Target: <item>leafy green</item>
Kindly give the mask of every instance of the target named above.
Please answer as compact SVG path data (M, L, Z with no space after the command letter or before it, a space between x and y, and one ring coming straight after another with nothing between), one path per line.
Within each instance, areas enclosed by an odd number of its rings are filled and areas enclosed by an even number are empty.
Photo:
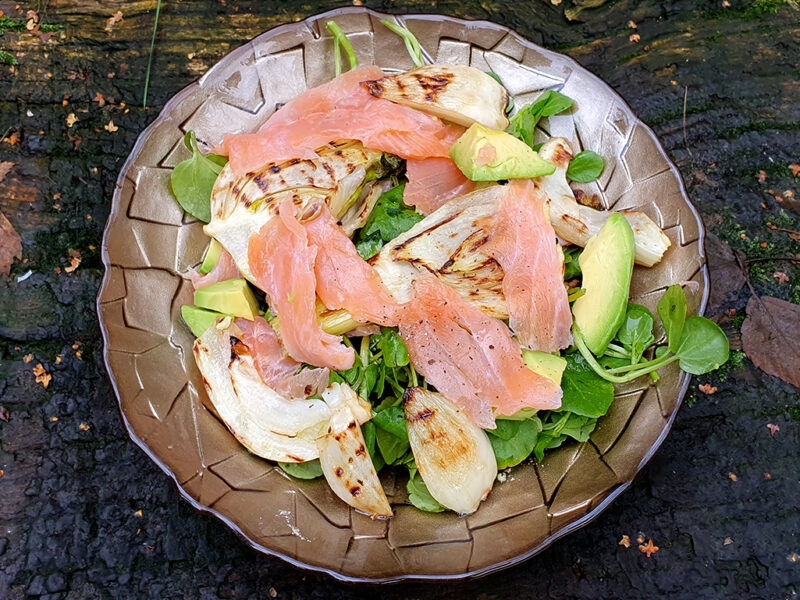
M315 479L323 475L319 459L301 463L286 463L280 462L278 463L282 470L291 476L300 479Z
M184 141L185 145L193 153L192 157L179 163L173 170L171 176L171 187L173 194L181 207L189 214L202 221L209 222L211 218L210 199L213 186L227 159L214 154L204 155L199 150L194 132L190 130L185 134Z
M631 355L630 364L635 364L639 362L644 351L655 342L653 332L654 319L652 314L646 307L636 304L628 304L625 320L617 333L616 338Z
M713 322L702 317L690 316L685 320L680 341L676 353L679 359L679 367L686 372L696 375L700 375L712 371L726 362L729 356L729 342L723 331Z
M567 176L570 180L581 183L585 183L593 181L601 175L604 169L604 162L601 156L590 150L584 150L576 155L570 162L567 171Z
M392 406L376 414L373 419L376 426L393 435L404 440L408 440L405 417L403 409L398 406Z
M496 420L497 429L493 430L486 430L495 455L498 469L503 469L515 466L525 460L533 451L538 438L539 428L539 419L535 417L533 419L519 420L510 420L500 419Z
M579 258L583 249L579 246L573 245L568 247L564 251L564 258L565 270L563 279L566 281L572 280L581 276L582 272L579 263Z
M403 367L409 365L410 360L407 348L403 340L395 330L390 328L382 328L382 334L377 345L383 354L383 360L386 367Z
M376 438L377 446L386 464L393 465L404 463L403 459L409 451L410 447L408 438L401 438L379 427L376 427Z
M551 90L547 90L533 103L521 108L511 119L507 131L533 148L534 132L536 125L541 118L555 115L569 109L573 102L569 97Z
M566 440L573 439L579 442L586 442L596 426L597 419L561 411L549 411L542 414L542 428L533 451L537 460L542 462L545 451L561 446Z
M669 346L655 348L655 356L652 360L639 362L631 361L634 345L627 349L610 344L605 356L598 360L587 347L581 331L576 325L572 326L575 344L583 358L595 373L607 381L615 383L625 383L649 373L657 381L656 370L678 360L680 368L689 373L697 375L706 373L719 367L729 359L729 342L723 331L715 324L707 319L697 316L686 317L686 300L684 291L678 284L669 288L658 304L658 312L661 317L667 335ZM609 358L628 358L629 364L616 365ZM633 327L639 330L639 335L644 337L648 321L645 317L644 325ZM635 348L638 353L638 344Z
M335 71L336 77L342 73L341 56L340 49L344 51L348 59L349 65L349 69L351 70L358 66L358 59L352 46L347 37L338 25L333 21L327 21L326 26L333 36L334 40L334 53Z
M684 291L680 285L677 284L670 286L659 301L657 306L657 310L665 330L667 337L669 350L675 353L681 341L682 331L686 317L686 300Z
M614 398L614 385L598 376L580 354L574 353L565 355L567 362L567 367L563 374L561 386L563 391L562 404L562 410L584 417L596 418L605 415Z
M417 39L409 30L394 23L386 19L379 20L383 25L402 38L409 54L416 68L424 65L424 59L420 45Z
M377 449L376 444L376 426L370 420L361 426L363 436L365 440L365 444L370 455L376 472L380 471L385 465L382 455Z
M403 203L403 194L405 183L393 188L382 195L377 202L365 225L359 232L355 241L356 248L360 256L366 260L377 254L386 242L391 240L412 227L424 217Z
M433 498L430 493L420 474L415 467L409 467L409 479L406 486L409 497L409 501L418 509L428 512L442 512L446 509Z

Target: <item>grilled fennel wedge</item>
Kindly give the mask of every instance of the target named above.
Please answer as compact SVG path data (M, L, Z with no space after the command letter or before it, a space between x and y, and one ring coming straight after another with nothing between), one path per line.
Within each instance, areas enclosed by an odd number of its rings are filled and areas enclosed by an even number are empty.
M332 410L327 433L316 440L322 472L334 493L347 504L373 518L380 517L391 517L393 513L374 467L359 422L351 407L365 401L359 399L353 390L346 384L334 383L321 394ZM368 407L366 415L371 419L371 414Z
M418 387L407 388L404 397L404 412L409 440L417 468L432 497L442 505L460 514L469 514L475 511L491 490L497 474L497 462L487 434L473 423L467 416L441 394Z
M225 166L215 182L211 195L211 220L204 228L205 233L217 240L232 256L242 275L252 283L253 277L248 260L248 245L250 237L257 232L276 214L281 201L288 196L302 211L322 202L327 203L335 217L341 218L353 207L366 199L374 182L397 166L393 161L385 161L382 153L366 149L357 141L338 141L319 149L317 158L304 160L296 159L266 164L256 171L240 176L235 175L229 165ZM361 217L357 210L351 218L355 221Z
M468 127L476 122L492 129L505 130L509 123L505 113L509 98L506 89L489 75L473 67L454 64L430 64L406 72L362 83L372 96L407 106L456 124Z
M538 184L550 200L550 216L553 227L559 237L574 244L584 247L591 237L599 233L612 211L603 211L579 204L576 199L567 179L567 169L572 156L572 149L564 138L552 138L542 145L539 151L539 156L555 165L557 170L551 175L536 179ZM644 266L651 267L659 262L671 244L669 239L658 226L646 215L640 211L620 210L620 214L627 220L634 232L635 254L635 262Z
M250 351L235 335L242 335L234 325L224 326L226 320L220 320L194 342L194 356L203 378L208 396L221 419L237 439L254 454L271 460L283 462L304 462L318 458L316 439L325 433L331 418L331 411L327 403L320 399L288 398L278 393L263 382L256 369ZM364 404L354 395L342 399L361 423L371 418L369 406Z

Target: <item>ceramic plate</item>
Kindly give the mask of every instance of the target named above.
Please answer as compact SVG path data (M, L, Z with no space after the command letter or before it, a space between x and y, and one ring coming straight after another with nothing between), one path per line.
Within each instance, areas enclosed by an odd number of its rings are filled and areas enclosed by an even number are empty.
M702 312L708 294L701 221L688 200L678 174L651 131L637 119L622 99L607 85L565 56L540 48L500 25L436 16L389 16L353 7L273 29L230 53L195 83L178 93L141 135L119 176L102 245L106 273L98 299L107 365L130 437L175 481L182 495L195 507L216 515L257 550L347 581L380 581L475 577L522 561L599 514L630 482L666 437L690 379L673 364L663 370L657 386L645 379L617 388L617 398L586 444L568 444L548 454L542 464L525 463L515 468L473 515L421 513L406 503L405 479L390 472L381 479L396 512L394 519L373 521L349 508L332 494L324 480L294 481L268 462L246 452L210 409L191 351L193 338L179 316L180 305L193 303L187 270L200 262L207 241L200 224L181 211L169 192L170 169L188 156L181 139L191 128L208 150L220 141L223 134L254 131L280 104L333 77L333 42L324 25L333 16L352 42L362 64L373 63L389 71L413 68L401 39L378 23L389 17L413 31L431 61L468 64L498 74L519 106L551 88L574 98L576 109L541 122L542 131L567 138L575 150L592 149L605 157L606 168L600 180L583 187L610 208L642 210L664 229L673 245L654 269L635 268L631 299L652 309L668 284L693 280L700 287L688 296L690 313Z

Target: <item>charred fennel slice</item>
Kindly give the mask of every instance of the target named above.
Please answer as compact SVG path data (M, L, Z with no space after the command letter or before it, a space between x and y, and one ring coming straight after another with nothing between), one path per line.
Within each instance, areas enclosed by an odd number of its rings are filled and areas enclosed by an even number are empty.
M243 276L252 282L253 276L249 266L247 251L249 238L258 232L276 214L281 201L288 195L300 210L300 214L321 202L325 202L346 230L353 231L368 217L370 204L374 205L382 188L376 181L396 168L396 163L379 152L368 150L356 141L338 141L317 150L318 158L268 163L256 171L237 177L228 164L223 168L214 185L211 195L211 220L204 228L205 233L214 238L230 253Z
M480 249L487 241L487 232L481 228L481 220L493 214L498 199L503 193L503 186L491 184L471 193L449 201L410 229L385 245L372 263L386 286L398 302L407 302L410 298L413 281L421 271L431 272L488 315L502 319L508 318L508 308L502 290L503 270ZM556 171L551 175L535 178L536 184L547 195L551 222L557 236L583 247L598 232L613 212L598 210L578 204L566 179L566 168L572 154L568 143L563 138L553 138L543 145L538 154L556 164ZM636 211L619 211L634 231L636 262L649 267L659 262L670 245L669 239L646 214Z
M509 100L508 92L493 77L473 67L454 64L432 64L419 67L410 71L362 83L372 96L401 104L465 127L478 123L494 130L504 130L510 125L505 113Z
M210 399L219 416L234 436L252 453L267 459L282 462L306 462L319 457L316 441L329 427L332 412L329 403L319 399L285 398L264 383L256 369L250 352L235 336L241 334L234 325L225 326L225 320L221 320L194 342L194 355ZM360 424L372 418L369 405L355 394L346 394L338 388L333 393L339 395Z

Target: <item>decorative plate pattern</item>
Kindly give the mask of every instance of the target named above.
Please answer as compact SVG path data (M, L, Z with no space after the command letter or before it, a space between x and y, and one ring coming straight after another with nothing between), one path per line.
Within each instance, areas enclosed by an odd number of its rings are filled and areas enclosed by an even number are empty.
M520 562L597 515L627 486L666 436L689 381L674 363L665 369L657 386L644 379L618 388L617 398L587 443L567 445L548 454L541 465L526 463L515 468L473 515L429 514L407 506L404 479L390 472L382 480L397 515L391 521L372 521L337 500L323 480L297 481L244 449L217 418L206 397L191 352L193 338L178 316L181 304L192 303L192 288L186 277L187 268L198 264L207 241L200 223L184 214L169 193L170 168L188 156L181 138L191 128L207 150L219 142L223 133L253 131L283 102L333 77L332 40L323 23L332 16L348 35L363 65L371 62L391 72L413 67L401 40L377 22L389 17L413 31L430 60L467 64L498 74L518 104L527 103L547 88L561 91L575 100L577 110L543 121L542 131L567 138L577 151L589 147L605 157L607 168L599 180L584 187L610 207L643 210L663 228L673 244L662 263L651 269L635 268L632 299L653 309L662 291L671 283L692 280L700 286L689 298L690 313L702 312L708 295L701 220L687 199L678 173L654 137L616 93L569 58L537 47L501 25L436 16L391 16L351 7L271 30L230 53L197 82L178 93L140 137L119 176L103 243L103 259L107 270L98 299L106 362L129 434L175 482L189 503L220 518L256 549L343 580L388 581L410 578L459 578L480 575Z

